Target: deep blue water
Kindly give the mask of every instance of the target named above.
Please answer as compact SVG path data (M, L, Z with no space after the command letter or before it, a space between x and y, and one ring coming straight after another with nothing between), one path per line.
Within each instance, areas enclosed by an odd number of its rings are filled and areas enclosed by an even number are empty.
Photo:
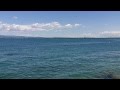
M0 38L0 78L3 79L13 79L11 78L18 79L91 79L102 78L106 78L106 74L112 73L113 74L119 76L120 74L120 39L114 38L113 39L109 38L104 39L100 38L96 39L88 38L79 38L75 39L69 38L22 38Z

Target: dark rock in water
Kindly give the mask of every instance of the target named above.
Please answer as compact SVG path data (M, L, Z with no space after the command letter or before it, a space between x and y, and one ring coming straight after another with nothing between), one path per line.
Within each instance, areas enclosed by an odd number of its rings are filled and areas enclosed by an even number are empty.
M113 73L109 72L107 73L102 77L105 79L118 79L120 78Z
M104 76L104 79L114 79L114 77L112 73L108 73L108 74Z
M102 72L102 74L98 76L97 77L97 78L106 79L120 79L120 75L116 75L116 74L110 71L104 71L106 72Z

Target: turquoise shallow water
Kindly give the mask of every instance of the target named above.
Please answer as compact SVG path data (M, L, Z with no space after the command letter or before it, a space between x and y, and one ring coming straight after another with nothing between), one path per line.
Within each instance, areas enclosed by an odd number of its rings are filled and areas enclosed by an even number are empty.
M107 38L105 39L99 38L98 39L82 38L75 39L69 38L22 38L0 38L0 78L3 79L92 79L101 78L99 79L109 78L109 75L119 76L120 74L120 39L114 38L113 39Z

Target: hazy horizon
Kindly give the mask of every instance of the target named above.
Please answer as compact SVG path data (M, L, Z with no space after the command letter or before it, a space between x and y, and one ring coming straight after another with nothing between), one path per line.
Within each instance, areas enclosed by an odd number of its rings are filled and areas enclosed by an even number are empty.
M0 37L19 37L32 38L120 38L120 37L47 37L35 36L23 36L11 35L0 35Z

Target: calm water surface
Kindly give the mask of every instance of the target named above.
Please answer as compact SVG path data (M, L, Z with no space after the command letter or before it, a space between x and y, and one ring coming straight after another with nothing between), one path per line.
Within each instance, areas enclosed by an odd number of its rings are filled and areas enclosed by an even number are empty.
M87 79L106 78L107 74L111 73L115 75L120 75L120 39L114 38L112 39L108 38L104 39L100 38L96 39L84 38L71 39L73 38L39 38L0 38L0 78L3 79L31 79L82 79Z

